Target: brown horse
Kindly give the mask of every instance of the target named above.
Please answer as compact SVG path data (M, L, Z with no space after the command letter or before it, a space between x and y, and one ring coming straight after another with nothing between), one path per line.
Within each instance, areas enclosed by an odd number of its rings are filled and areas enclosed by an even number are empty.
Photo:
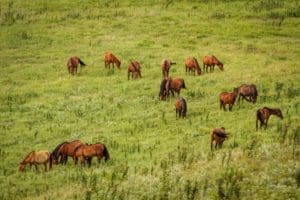
M214 70L214 66L217 65L222 72L224 70L223 66L223 62L222 64L214 55L211 56L205 56L203 59L203 70L207 72L208 67L210 67L210 72L213 72Z
M47 165L49 162L49 169L53 168L52 167L52 158L50 152L46 150L42 150L40 151L33 151L26 155L26 156L22 162L20 162L19 169L19 171L24 171L25 168L27 164L29 164L31 170L32 165L34 165L36 169L37 172L38 168L37 164L44 164L45 168L45 171L47 171Z
M186 88L185 84L184 79L180 78L173 78L169 77L168 79L167 77L166 88L166 95L169 96L169 92L171 91L173 97L174 97L174 93L175 91L178 95L179 97L180 93L180 92L182 88L186 89Z
M160 85L159 99L162 100L166 100L167 94L166 85L168 81L168 78L163 78Z
M107 66L110 70L110 65L111 63L114 70L114 65L115 63L119 70L120 68L121 62L116 56L109 52L105 52L104 57L105 68L107 68Z
M195 71L197 71L197 75L201 75L201 70L198 63L197 59L193 57L189 57L185 60L186 74L189 70L189 74L192 71L195 77Z
M163 59L161 63L162 75L162 77L167 77L169 76L169 72L171 65L175 65L176 64L175 62L171 62L171 60L167 59Z
M242 102L245 98L245 100L253 103L256 103L257 98L258 94L256 87L256 85L252 84L251 85L243 84L242 85L238 87L238 102L240 102L240 98L242 97ZM249 99L246 98L249 97Z
M237 95L237 87L236 89L235 87L233 92L223 92L219 94L220 105L220 109L221 109L223 108L225 112L226 110L226 104L229 104L229 111L231 111L236 99Z
M109 153L105 145L100 143L96 143L96 144L89 145L85 144L79 146L75 149L73 157L74 163L76 165L78 161L78 158L80 158L82 166L83 165L85 165L85 160L88 160L89 167L91 164L91 160L95 155L97 158L99 163L104 156L106 161L111 158L110 157Z
M86 65L85 64L82 60L81 61L79 57L75 56L74 56L70 58L69 58L67 62L67 67L70 75L71 74L73 75L77 74L77 68L80 63L80 67L81 65L82 67Z
M225 128L223 127L219 128L221 129L217 128L216 128L212 130L210 135L211 137L211 152L213 149L213 144L215 141L215 149L217 149L217 147L222 148L222 144L228 136L230 134L225 132Z
M265 128L265 129L267 128L268 120L271 115L274 115L280 118L281 119L283 119L283 116L281 110L276 108L277 109L272 109L267 107L263 107L263 108L257 110L256 115L256 130L258 130L258 121L260 121L260 127L261 129L263 125Z
M177 113L179 118L181 117L184 118L186 117L187 107L186 100L182 97L180 97L176 99L175 104L176 118L177 120Z
M136 78L140 77L141 79L141 72L140 68L141 70L140 63L137 61L131 61L129 65L128 66L128 79L129 81L130 74L131 72L131 76L132 78Z
M58 145L52 153L53 161L56 165L58 163L65 164L67 163L68 157L69 156L73 158L74 152L75 149L79 146L83 144L80 140L73 140L75 141L68 142L64 142ZM59 159L60 157L60 161L58 161Z

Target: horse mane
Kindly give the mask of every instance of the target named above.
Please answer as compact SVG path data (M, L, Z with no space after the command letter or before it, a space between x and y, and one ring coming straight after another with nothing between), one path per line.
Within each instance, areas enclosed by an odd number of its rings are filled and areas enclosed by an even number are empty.
M31 151L31 152L27 154L20 164L24 163L27 158L33 153L36 151Z
M70 143L66 141L60 144L53 150L52 155L53 155L58 156L56 155L57 153L57 152L61 146L67 143Z

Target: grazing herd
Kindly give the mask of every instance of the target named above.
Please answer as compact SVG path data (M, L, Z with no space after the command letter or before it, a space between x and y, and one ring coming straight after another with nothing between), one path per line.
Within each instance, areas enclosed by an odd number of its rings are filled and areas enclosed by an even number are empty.
M105 145L101 143L90 144L86 144L79 140L75 140L68 143L67 141L60 144L54 149L52 153L46 150L37 151L33 151L29 153L19 165L19 171L23 171L28 163L31 167L33 164L38 171L38 164L44 164L45 168L45 171L47 171L47 164L49 164L49 169L51 169L53 164L66 164L70 156L73 160L75 166L78 162L79 158L81 165L85 166L87 161L88 166L91 166L92 160L93 157L97 157L98 162L102 161L102 157L106 161L110 159L109 153Z
M67 164L68 157L72 157L75 166L80 158L80 163L85 166L86 162L90 166L93 157L97 157L99 163L103 157L106 161L111 158L105 145L100 143L92 144L85 144L79 140L75 140L70 142L63 142L56 147L52 153L46 150L40 151L33 151L27 154L24 159L19 165L19 170L23 171L28 163L31 169L32 164L38 169L37 165L42 164L45 166L45 171L47 171L47 165L49 162L49 169L51 169L53 164ZM187 114L187 102L180 94L181 89L187 89L183 78L173 78L169 76L169 73L171 66L177 64L169 59L163 59L161 63L162 78L160 86L159 97L160 100L166 100L169 96L171 91L173 98L175 93L177 93L177 98L175 102L176 119L181 118L185 118ZM234 87L232 92L222 92L219 94L220 108L226 111L226 105L230 106L228 111L232 111L232 108L237 98L239 103L241 98L249 102L256 103L258 95L257 89L254 84L243 84L235 89ZM268 120L271 115L275 115L282 119L284 118L280 109L273 109L266 107L264 107L256 111L256 130L258 130L258 120L260 123L260 128L267 128ZM224 141L229 137L229 133L225 131L224 127L213 129L210 134L211 140L211 152L213 149L213 145L215 142L215 150L217 147L221 148ZM217 59L214 55L208 56L208 55L203 58L203 72L208 72L208 68L210 68L209 72L213 72L216 64L222 72L224 70L223 63ZM186 74L201 75L202 73L201 69L197 60L195 57L188 57L185 61ZM141 71L141 64L137 61L130 61L128 68L128 80L131 79L142 78ZM110 52L105 52L104 57L104 64L105 68L114 68L115 65L120 70L121 62L116 56ZM85 64L79 57L73 56L67 60L67 67L69 74L76 75L78 66L79 65L83 67Z

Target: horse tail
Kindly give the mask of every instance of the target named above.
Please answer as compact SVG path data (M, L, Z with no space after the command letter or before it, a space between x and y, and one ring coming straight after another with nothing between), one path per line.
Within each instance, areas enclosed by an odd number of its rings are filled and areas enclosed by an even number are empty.
M103 154L104 152L105 161L109 160L110 158L109 152L108 151L105 145L103 143L104 149Z
M79 62L81 66L86 66L86 65L82 60L78 59Z

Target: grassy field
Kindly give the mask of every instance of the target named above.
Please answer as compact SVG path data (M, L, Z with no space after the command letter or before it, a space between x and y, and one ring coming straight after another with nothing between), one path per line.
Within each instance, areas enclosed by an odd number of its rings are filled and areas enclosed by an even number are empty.
M296 1L265 0L255 1L177 1L173 0L125 1L74 1L66 0L12 1L2 0L0 4L0 65L1 69L0 84L1 88L0 99L0 199L180 199L295 199L299 198L300 174L300 130L299 126L300 90L300 3ZM44 173L41 165L39 173L28 168L24 173L18 172L18 165L27 153L33 150L47 149L51 151L61 142L75 139L90 143L100 142L105 143L111 156L110 162L98 164L95 159L91 168L74 166L70 159L66 166L54 166L53 170ZM157 100L161 78L160 63L163 58L170 58L178 63L170 71L170 76L184 78L187 88L180 93L187 101L188 110L186 119L175 120L174 98L164 101ZM256 105L246 102L234 105L232 113L219 110L218 94L224 91L229 91L243 83L252 83L257 85L259 96ZM192 55L201 62L203 55L214 54L225 64L223 73L217 67L214 72L196 76L185 75L184 59ZM282 110L285 119L270 117L268 130L255 131L255 112L263 106L276 107ZM214 127L225 127L231 134L221 150L211 153L209 133ZM67 58L76 54L88 65L75 76L68 75L66 66ZM104 69L103 53L110 50L122 60L121 70ZM141 61L143 79L127 80L127 66L131 59Z

